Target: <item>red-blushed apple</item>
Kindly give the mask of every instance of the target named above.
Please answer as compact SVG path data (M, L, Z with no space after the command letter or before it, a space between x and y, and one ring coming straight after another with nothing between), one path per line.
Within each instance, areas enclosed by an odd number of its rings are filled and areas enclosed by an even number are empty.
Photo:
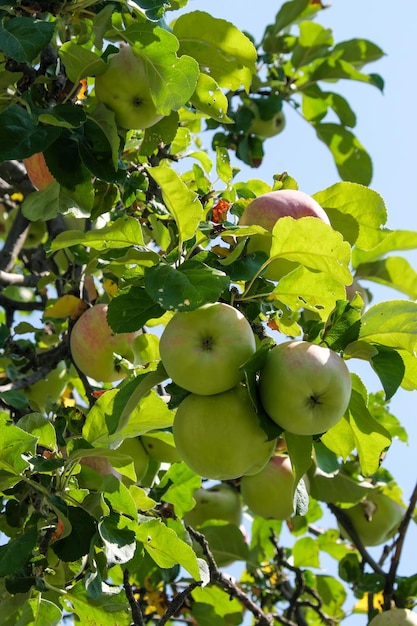
M161 431L154 432L150 432L145 435L141 435L141 441L144 448L150 457L160 462L173 463L181 461L181 457L175 447L172 433Z
M383 493L375 489L370 489L368 495L358 503L351 507L343 510L359 537L364 546L375 546L386 542L395 534L404 516L405 511L401 505ZM342 536L347 537L349 532L339 523Z
M370 621L369 626L417 626L417 614L406 608L392 608L377 615Z
M297 219L304 217L314 217L330 225L329 219L323 208L310 196L304 192L292 189L283 189L266 193L252 200L245 209L240 219L239 224L244 226L259 225L271 233L277 221L283 217L290 217ZM297 267L298 263L285 259L276 259L271 262L263 273L264 277L278 282L282 277ZM259 251L269 254L272 242L272 235L264 234L250 236L247 247L248 254Z
M349 404L351 393L351 377L345 362L338 354L329 348L305 341L287 341L275 346L268 352L264 365L259 374L259 389L261 402L268 416L286 431L299 435L312 435L324 433L342 418Z
M287 520L294 512L294 486L295 480L290 459L287 455L279 454L273 456L262 470L256 474L251 476L243 476L241 480L241 492L243 501L254 515L260 516L268 519Z
M145 129L157 123L163 116L157 113L155 105L152 99L147 66L145 61L133 51L129 45L123 45L117 53L109 55L107 71L95 77L95 92L96 98L114 112L117 126L124 129Z
M97 381L110 382L123 379L127 373L118 365L120 356L133 363L135 359L133 343L139 332L125 333L114 333L107 322L107 304L96 304L84 312L75 323L70 336L70 347L72 358L76 366L87 376Z
M43 153L38 152L23 160L29 178L33 185L39 190L43 190L51 183L55 181L55 179L48 168Z
M220 483L207 488L200 488L194 492L193 496L196 502L194 508L187 512L184 516L184 524L194 527L200 526L209 520L222 520L240 527L242 511L242 504L239 492L232 486L226 483Z
M239 369L252 355L256 348L255 337L249 322L244 315L235 308L225 303L217 302L202 306L192 311L176 313L167 324L161 336L159 347L162 363L168 375L176 384L193 393L204 395L218 394L233 388L243 379L243 372Z
M275 441L268 441L265 433L260 424L247 390L242 384L232 389L219 394L206 396L191 393L180 403L174 418L173 431L176 447L183 461L196 473L203 477L219 480L228 480L260 471L269 460L275 447Z

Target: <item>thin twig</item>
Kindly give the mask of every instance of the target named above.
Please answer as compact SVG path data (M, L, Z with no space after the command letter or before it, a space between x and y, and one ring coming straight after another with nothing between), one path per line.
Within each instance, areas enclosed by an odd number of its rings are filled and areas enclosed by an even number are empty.
M145 623L140 606L134 596L132 588L129 581L129 571L125 568L123 576L123 586L125 591L126 597L129 603L131 609L133 622L131 626L145 626Z
M165 612L157 623L158 626L164 626L179 610L184 603L187 598L196 587L201 586L201 581L193 581L181 592L176 595L170 602L168 607Z

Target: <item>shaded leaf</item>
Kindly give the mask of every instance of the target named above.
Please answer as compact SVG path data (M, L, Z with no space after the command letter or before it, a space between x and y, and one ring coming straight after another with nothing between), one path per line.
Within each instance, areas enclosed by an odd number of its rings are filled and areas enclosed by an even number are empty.
M372 179L373 171L372 161L369 155L356 136L344 127L340 125L331 123L320 123L315 126L318 138L326 144L332 153L336 166L340 176L343 180L354 182L365 185L369 185Z
M46 48L51 39L54 32L54 23L34 19L31 17L16 17L3 21L0 25L0 49L8 56L19 62L26 63L31 63L45 47Z
M118 294L111 300L108 306L107 317L107 321L114 332L119 333L134 332L142 328L147 324L149 320L161 317L166 311L152 299L144 287L132 286Z
M0 577L4 577L17 572L25 566L32 556L32 552L37 544L37 531L36 527L32 527L21 535L14 539L12 539L4 545L0 546Z

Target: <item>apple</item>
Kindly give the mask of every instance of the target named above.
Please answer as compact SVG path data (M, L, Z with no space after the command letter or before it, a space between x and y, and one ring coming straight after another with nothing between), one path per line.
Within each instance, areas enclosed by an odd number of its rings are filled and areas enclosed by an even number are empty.
M192 527L196 527L200 526L209 520L222 520L240 527L242 510L241 499L238 491L233 487L226 483L220 483L208 488L200 488L195 491L193 495L196 502L194 508L187 512L184 516L184 520L185 524Z
M159 462L172 463L181 461L181 458L176 449L172 433L161 431L156 432L151 432L141 436L141 441L144 448L149 456Z
M417 626L417 614L408 609L402 608L394 608L382 612L377 615L370 621L369 626Z
M86 489L98 491L101 487L103 479L109 475L113 475L120 481L122 477L120 473L113 467L107 458L99 456L87 456L80 459L81 470L78 475L78 480L81 487Z
M134 363L135 357L132 344L140 331L129 333L114 333L108 324L106 318L108 308L106 304L96 304L84 312L75 323L70 336L70 347L72 358L76 366L87 376L97 381L106 382L112 382L124 378L127 373L118 365L118 355Z
M291 189L283 189L281 190L268 192L252 200L245 209L240 219L239 224L244 226L259 225L271 233L278 219L285 217L290 217L297 219L304 217L315 217L330 225L329 218L321 206L311 197L302 191ZM275 259L268 266L263 274L264 277L271 280L278 281L285 275L297 267L298 263L284 259ZM272 242L272 235L251 235L248 242L247 249L248 254L259 251L264 252L269 255Z
M343 510L352 524L364 546L375 546L386 542L395 534L404 515L404 510L401 505L386 495L374 489L370 489L369 494L358 503L351 507ZM339 524L342 536L347 537L349 533Z
M65 361L60 361L44 378L26 388L25 392L28 399L30 408L35 411L45 412L49 404L56 403L65 389L67 382L67 369Z
M240 385L232 389L216 395L206 395L190 394L178 405L173 424L173 431L176 447L182 459L193 471L201 476L217 480L225 480L234 479L245 474L253 474L261 470L270 458L275 447L275 441L268 441L265 433L260 424L246 387Z
M124 455L132 457L137 480L138 483L142 481L148 470L149 464L149 457L139 437L135 437L131 438L126 438L117 449L117 451Z
M345 287L346 294L346 298L354 305L358 302L358 295L362 304L361 308L363 312L368 306L370 302L369 294L368 290L359 283L357 279L353 279L353 282Z
M286 431L299 435L312 435L324 433L341 419L349 404L351 392L351 379L349 371L343 359L335 352L328 348L305 341L287 341L275 346L268 352L264 365L259 374L259 390L261 402L268 416Z
M176 313L167 324L161 336L159 346L162 363L169 377L178 385L195 394L208 395L217 394L233 388L243 379L243 372L239 369L255 352L256 346L254 334L246 317L235 308L225 303L218 302L204 305L193 311Z
M241 492L243 500L253 514L267 519L286 520L294 513L294 477L291 462L288 456L281 454L272 457L261 471L254 475L248 476L243 476L241 480Z
M39 190L44 190L48 185L56 180L48 168L43 153L38 152L23 160L28 176L35 188Z
M108 67L104 73L96 76L95 81L95 92L96 98L114 112L117 126L124 129L145 129L157 123L163 116L157 113L155 105L152 99L147 67L143 59L134 52L130 46L124 44L117 53L108 56Z
M257 100L251 100L247 106L253 112L253 118L250 126L248 132L257 136L263 139L269 138L279 134L283 131L286 122L284 114L282 111L275 112L272 116L266 119L261 115L261 111L256 101Z

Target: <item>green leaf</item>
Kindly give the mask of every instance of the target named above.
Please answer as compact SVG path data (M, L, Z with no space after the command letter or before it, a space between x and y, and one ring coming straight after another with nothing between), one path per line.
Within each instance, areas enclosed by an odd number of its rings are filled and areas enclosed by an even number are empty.
M64 562L73 562L89 553L91 541L95 534L97 529L95 520L82 508L72 506L68 506L67 511L67 517L71 525L71 531L69 535L54 542L51 547L56 555Z
M117 445L127 437L133 437L143 434L148 431L172 426L173 414L162 399L152 388L166 378L158 370L143 376L139 376L121 389L109 390L99 398L88 414L83 429L83 437L90 443L94 445Z
M354 248L352 254L352 263L354 268L363 263L369 262L378 259L383 256L388 252L403 250L411 250L417 248L417 232L404 230L393 230L385 229L381 233L378 244L369 249L360 249L357 247Z
M310 537L302 537L295 542L292 551L292 556L294 560L294 567L311 567L318 568L320 567L319 548L317 541Z
M347 417L343 416L335 425L322 435L321 440L326 447L337 455L341 457L346 461L350 454L355 448L356 442L349 423Z
M341 472L337 472L329 474L322 472L316 472L313 476L309 475L310 495L319 501L331 503L356 503L360 501L367 492L368 487L364 487L360 484Z
M104 478L100 486L100 492L104 494L104 496L115 512L120 513L134 519L137 517L137 509L134 499L129 490L119 479L112 475L109 475ZM118 561L114 561L115 564Z
M365 185L369 185L372 179L373 171L371 158L355 135L342 126L334 123L322 123L315 126L318 138L326 144L332 153L336 166L340 176L343 180L354 182Z
M215 523L212 521L198 529L204 536L208 542L211 551L216 562L219 567L226 566L235 561L246 561L248 557L248 546L240 529L235 524L221 522Z
M21 160L28 157L37 152L42 152L49 144L60 136L61 132L60 128L49 126L43 126L37 125L32 121L32 117L26 109L16 104L12 104L0 112L0 130L1 134L0 155L0 161L5 161L14 159Z
M230 183L234 175L232 167L230 161L230 156L229 152L226 148L218 147L216 149L216 172L219 177L222 181L226 183Z
M78 84L80 80L89 76L94 76L105 71L106 67L106 63L95 53L71 41L67 41L60 46L59 50L59 54L65 66L65 70L67 75L74 84Z
M281 31L286 27L296 21L299 16L303 13L310 3L310 0L292 0L283 4L277 14L275 20L274 29L277 33Z
M24 469L28 467L28 462L22 457L26 453L35 454L35 448L37 441L37 437L27 433L23 430L12 424L8 423L0 423L0 469L5 470L14 475L19 475Z
M138 221L132 217L127 217L118 219L109 225L102 228L84 233L78 230L71 230L61 233L52 241L51 246L52 250L57 250L80 244L99 250L104 250L114 248L120 248L144 245L142 230Z
M341 232L346 240L365 250L371 250L385 239L385 232L381 227L387 222L387 211L383 198L375 191L359 184L347 182L339 182L313 195L314 199L323 207L328 215L333 227Z
M332 31L314 22L306 21L299 24L300 34L292 53L291 60L294 67L297 68L308 64L318 57L326 55L329 47L333 45L333 38Z
M227 98L220 88L217 82L212 77L205 73L201 72L198 79L195 91L191 97L191 101L195 108L212 118L222 123L230 123L233 121L227 116L228 102Z
M0 50L10 57L19 62L31 64L44 48L46 48L50 41L54 32L54 23L50 22L33 19L32 17L15 17L4 21L0 26Z
M361 322L361 315L359 311L353 307L345 300L337 301L335 309L328 320L327 327L323 335L323 340L328 347L336 351L344 350L347 345L357 340L359 335Z
M312 271L305 267L299 266L294 270L281 278L277 285L270 294L271 299L274 298L287 306L293 311L297 311L304 308L313 311L319 315L323 320L327 320L337 301L345 297L345 288L341 283L325 273Z
M362 317L362 324L359 339L372 344L380 344L383 346L405 350L415 355L417 347L417 303L408 301L396 300L379 303L369 308Z
M217 301L222 293L229 287L230 279L225 273L205 265L199 262L190 260L185 262L177 269L170 266L161 264L146 271L145 276L145 286L148 293L158 305L169 311L191 311L205 304Z
M411 265L405 258L397 256L392 256L388 258L359 264L356 269L355 276L360 279L361 278L385 285L405 294L415 301L417 298L417 273Z
M405 367L405 373L401 385L404 389L409 391L417 389L417 360L416 356L409 353L403 350L398 350L402 360Z
M178 537L174 530L165 526L161 521L157 519L141 523L138 527L137 537L138 541L142 542L145 549L159 567L166 568L170 568L177 564L181 565L196 580L200 580L200 575L199 566L196 555L190 546Z
M163 28L148 25L150 23L138 22L128 27L123 34L125 40L130 42L134 51L144 62L149 85L150 92L158 113L162 115L168 115L173 111L179 110L184 104L188 102L195 90L199 74L199 68L193 54L178 56L179 43L175 35Z
M37 444L51 450L56 450L56 432L50 420L40 413L31 413L22 417L16 424L20 428L25 431L38 438Z
M285 439L292 466L295 479L294 492L298 483L304 476L307 472L312 462L312 437L310 436L295 435L286 431L285 434Z
M148 169L149 173L161 189L164 202L177 225L181 243L194 237L203 215L203 208L197 194L189 189L174 170L170 167L158 166Z
M16 539L12 539L4 545L0 546L0 577L4 577L19 571L31 559L33 551L37 543L37 527L32 527Z
M19 620L15 622L15 626L57 626L62 623L62 610L54 603L40 596L29 599L25 602L25 604Z
M147 324L149 320L161 317L166 311L151 298L144 287L131 286L116 295L110 302L108 306L107 317L107 321L114 332L119 333L134 332L142 328Z
M127 563L133 558L136 548L136 539L134 531L130 529L121 527L121 520L119 515L113 514L103 518L98 525L98 530L103 543L108 565L110 567L119 564Z
M216 18L203 11L194 11L189 13L181 15L174 24L173 31L180 43L180 51L193 57L198 61L201 71L206 71L206 67L210 76L222 87L232 90L236 90L242 87L248 92L251 83L252 77L256 72L255 66L257 57L256 49L250 40L230 22Z
M362 474L366 476L374 474L379 467L381 455L391 444L391 437L389 433L370 413L363 395L363 385L356 376L353 376L353 386L349 408L348 419L355 441L356 448L358 453Z
M309 65L304 67L303 77L299 81L299 85L302 90L303 82L308 83L324 80L329 81L333 81L341 79L348 79L367 83L375 86L381 88L378 80L376 80L372 74L365 74L357 70L354 65L340 58L340 52L332 52L332 53L318 59Z
M174 505L176 515L182 518L183 514L191 509L195 505L195 501L193 497L194 492L201 486L201 477L193 472L185 463L182 462L171 465L159 483L158 488L163 490L163 500Z
M127 625L127 617L129 610L129 605L124 590L110 593L103 593L98 599L94 599L89 596L86 591L84 581L79 581L68 589L63 597L63 602L68 611L77 615L80 623L84 626L123 626Z
M358 68L362 68L365 64L377 61L385 55L382 49L372 42L368 40L360 38L356 38L346 41L340 42L333 47L333 52L342 52L343 59Z
M193 611L193 615L197 620L199 626L230 626L240 623L242 614L242 607L238 600L232 597L222 589L213 585L202 587L197 587L193 590L192 595L193 600L199 608L197 613ZM236 616L236 621L231 622L224 620L229 616Z
M372 366L382 383L385 393L385 399L388 400L392 398L400 386L404 377L405 371L405 366L399 353L391 348L388 348L384 346L377 346L378 352L371 359Z
M295 220L290 217L285 217L278 220L273 228L270 255L270 259L283 258L295 261L311 269L323 272L343 284L350 284L353 280L349 270L350 254L350 245L342 238L341 234L320 220L310 217L305 217Z
M345 588L341 582L332 576L320 574L316 576L317 591L323 603L323 610L329 615L334 616L336 621L343 619L344 614L342 607L346 599L347 593Z

